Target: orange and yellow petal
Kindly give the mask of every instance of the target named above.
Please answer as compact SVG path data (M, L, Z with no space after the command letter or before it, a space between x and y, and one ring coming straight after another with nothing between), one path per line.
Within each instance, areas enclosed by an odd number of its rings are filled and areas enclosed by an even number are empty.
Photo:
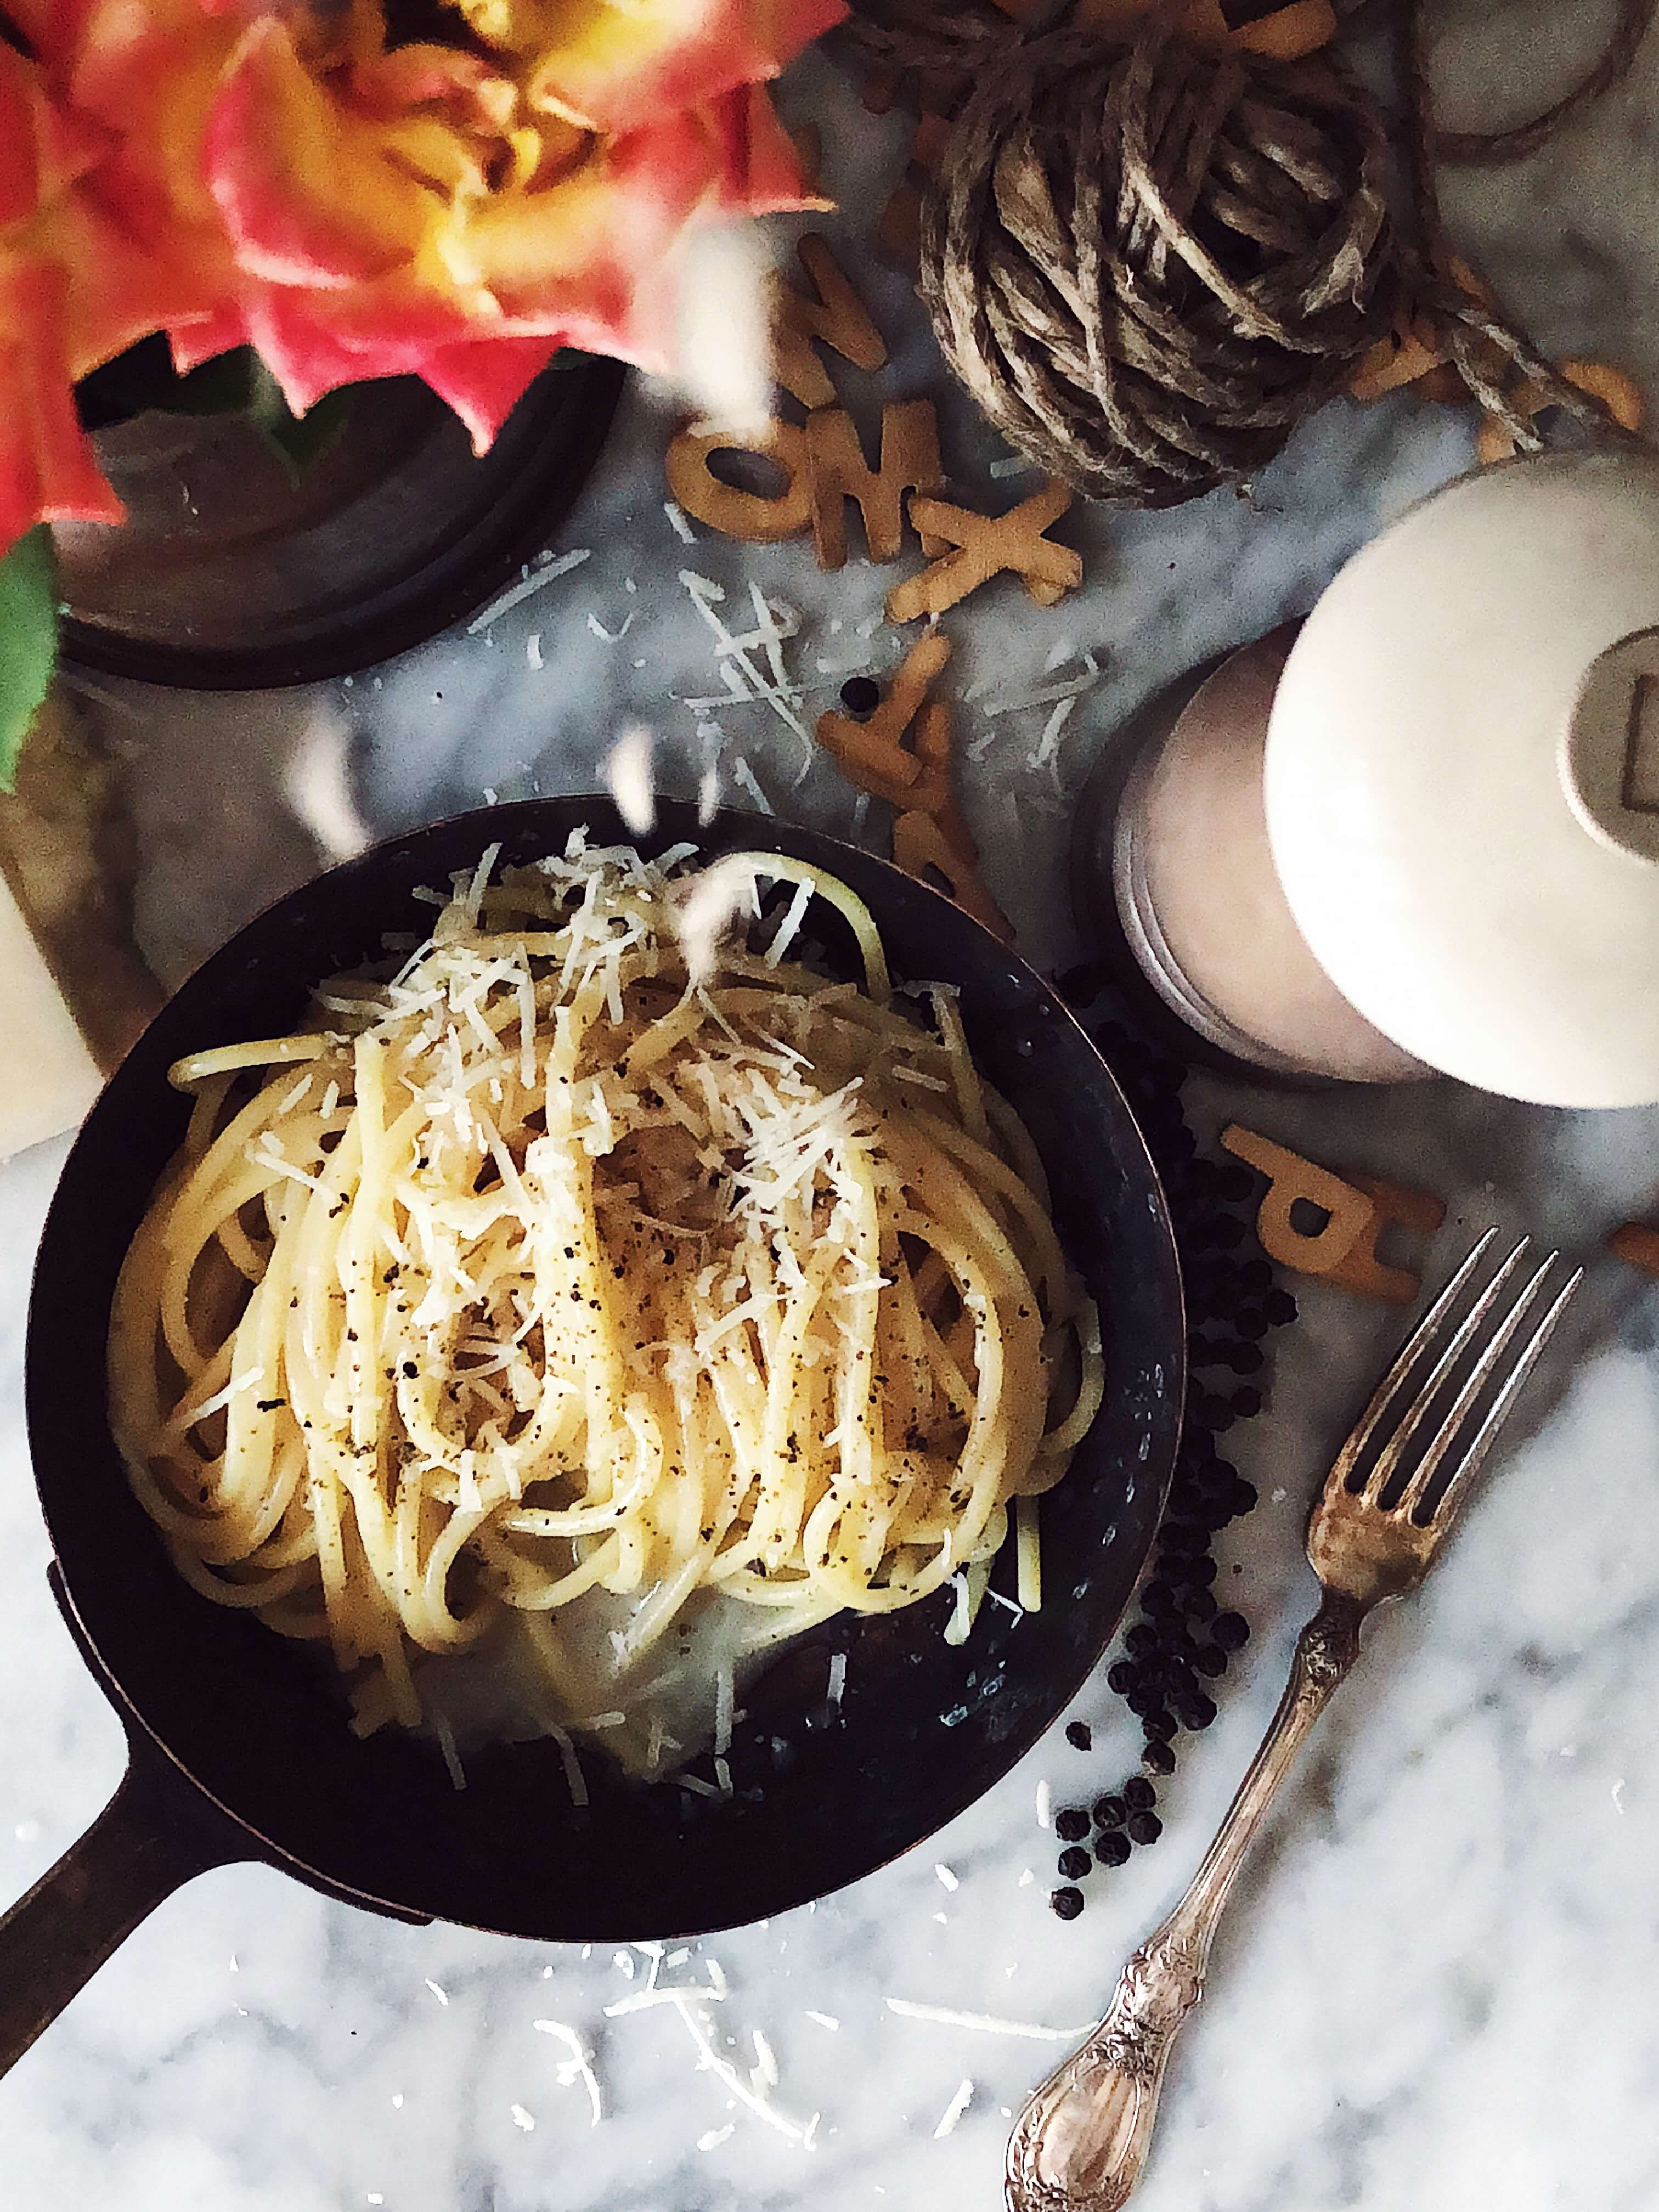
M245 313L240 306L228 306L204 314L187 317L165 325L175 374L183 376L226 351L251 343Z
M97 0L6 0L4 14L28 46L36 59L52 74L64 70L78 47L86 19Z
M831 205L807 184L798 149L783 128L764 86L755 84L738 88L708 106L704 117L719 150L715 210L724 216L737 217L827 208Z
M772 79L797 52L846 16L844 0L461 0L476 28L483 21L504 20L499 43L519 54L529 66L528 102L600 131L631 131L678 110L694 107L744 84Z
M125 519L122 506L100 472L76 415L64 341L65 277L62 270L37 258L0 252L0 548L40 521L88 520L117 522Z
M384 127L337 103L306 68L286 23L267 16L250 28L224 72L209 122L204 148L208 183L243 273L276 283L342 288L382 276L406 259L439 206L433 191L387 157Z
M431 389L452 408L469 431L477 453L486 452L529 384L544 370L566 340L562 335L536 337L498 337L467 339L431 348L423 356L419 373Z

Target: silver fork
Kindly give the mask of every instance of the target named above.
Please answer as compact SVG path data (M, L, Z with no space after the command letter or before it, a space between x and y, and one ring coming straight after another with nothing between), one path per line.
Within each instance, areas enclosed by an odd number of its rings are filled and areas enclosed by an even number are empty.
M1201 1996L1216 1929L1249 1847L1299 1747L1357 1657L1360 1625L1375 1607L1413 1590L1432 1564L1497 1433L1583 1274L1578 1269L1540 1308L1539 1298L1560 1255L1551 1252L1516 1291L1508 1286L1529 1246L1525 1237L1507 1254L1460 1323L1456 1310L1498 1234L1492 1230L1477 1243L1395 1358L1338 1456L1310 1518L1306 1551L1322 1586L1322 1603L1297 1640L1290 1680L1273 1720L1206 1856L1181 1902L1127 1961L1104 2018L1084 2045L1033 2093L1017 2121L1008 2148L1005 2189L1011 2212L1119 2212L1144 2172L1166 2064L1178 2029Z

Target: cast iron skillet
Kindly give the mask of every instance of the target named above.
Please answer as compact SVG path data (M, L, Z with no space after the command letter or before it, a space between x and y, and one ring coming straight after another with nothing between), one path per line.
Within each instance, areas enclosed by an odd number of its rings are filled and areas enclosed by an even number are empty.
M442 884L497 840L508 863L559 850L579 823L599 842L627 840L609 800L566 798L495 807L415 832L332 871L268 910L199 969L144 1033L95 1105L67 1163L46 1225L33 1286L27 1355L27 1403L33 1463L55 1555L53 1584L83 1651L126 1725L132 1759L121 1789L94 1826L0 1923L0 2071L13 2061L141 1918L182 1882L221 1863L261 1860L348 1901L414 1922L436 1917L525 1937L580 1942L682 1936L776 1914L850 1882L914 1845L989 1790L1065 1707L1103 1653L1152 1543L1173 1460L1184 1389L1184 1329L1176 1261L1164 1202L1143 1142L1115 1081L1081 1030L1034 973L934 890L830 838L729 811L701 832L689 806L665 803L647 851L694 840L707 852L767 846L832 867L866 899L880 925L896 978L955 982L975 1059L1025 1118L1053 1182L1057 1224L1102 1313L1109 1376L1103 1407L1065 1480L1042 1504L1044 1605L1024 1618L988 1603L963 1646L942 1641L948 1593L901 1614L833 1625L785 1657L752 1690L730 1756L734 1796L717 1804L665 1784L641 1790L586 1757L591 1805L574 1809L555 1747L545 1742L470 1753L460 1793L429 1741L389 1729L360 1743L327 1662L188 1589L129 1490L107 1427L102 1364L109 1308L118 1266L160 1173L181 1138L187 1109L164 1072L184 1052L291 1028L321 977L381 955L381 933L424 926L412 890ZM851 934L824 911L824 954L851 967ZM841 1705L826 1702L829 1651L848 1653ZM993 1587L1013 1588L1006 1559Z

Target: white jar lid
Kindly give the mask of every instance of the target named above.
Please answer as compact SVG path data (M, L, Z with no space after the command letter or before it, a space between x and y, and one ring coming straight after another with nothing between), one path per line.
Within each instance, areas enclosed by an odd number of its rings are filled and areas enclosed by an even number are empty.
M1534 456L1458 481L1410 511L1347 564L1316 606L1291 652L1272 709L1266 760L1267 811L1274 860L1299 927L1342 994L1385 1034L1428 1064L1486 1090L1547 1104L1610 1108L1659 1101L1659 458L1618 452Z

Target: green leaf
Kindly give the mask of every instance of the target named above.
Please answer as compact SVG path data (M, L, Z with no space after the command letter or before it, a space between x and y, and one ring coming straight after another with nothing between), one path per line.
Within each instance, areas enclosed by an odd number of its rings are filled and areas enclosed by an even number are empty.
M352 387L341 387L322 397L301 416L294 416L272 373L257 355L251 355L252 368L246 405L252 419L274 447L292 482L297 484L305 471L342 433L352 409Z
M40 526L19 539L0 560L0 790L12 791L17 766L33 720L45 698L55 669L58 643L58 616L55 575L49 532Z
M292 413L274 376L252 346L236 347L210 359L181 378L173 373L164 339L145 339L85 380L78 389L83 416L94 429L148 410L201 418L244 414L265 438L292 482L298 483L306 468L336 441L346 424L351 408L350 386L325 395L301 418Z

